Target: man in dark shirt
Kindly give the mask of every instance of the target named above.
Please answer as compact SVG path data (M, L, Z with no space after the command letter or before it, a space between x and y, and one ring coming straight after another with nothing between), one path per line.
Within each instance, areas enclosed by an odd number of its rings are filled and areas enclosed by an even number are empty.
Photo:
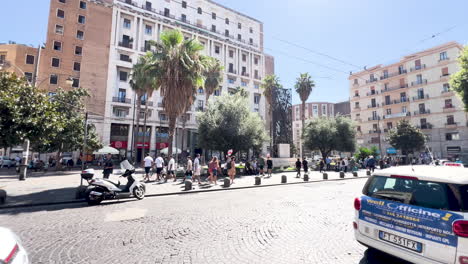
M298 158L295 164L297 173L296 176L296 178L300 178L300 172L302 164L299 158Z
M308 163L305 157L304 159L303 157L302 166L305 174L308 174Z
M104 163L104 170L103 174L105 179L108 179L110 175L113 171L113 167L112 156L110 153L108 153L106 159Z

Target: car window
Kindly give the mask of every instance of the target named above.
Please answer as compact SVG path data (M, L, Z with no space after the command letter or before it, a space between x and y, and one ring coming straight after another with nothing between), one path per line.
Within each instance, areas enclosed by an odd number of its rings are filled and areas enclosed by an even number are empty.
M399 202L433 209L456 210L460 210L460 204L447 184L443 183L424 181L400 178L394 178L379 176L374 176L370 181L365 190L365 194L372 197L382 199L395 201ZM465 198L468 206L468 187L465 192Z

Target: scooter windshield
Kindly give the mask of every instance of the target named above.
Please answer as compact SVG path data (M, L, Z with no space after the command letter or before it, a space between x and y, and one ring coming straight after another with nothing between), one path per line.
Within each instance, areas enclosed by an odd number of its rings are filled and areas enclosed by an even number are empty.
M128 160L125 160L120 163L121 169L125 171L126 170L134 170L134 168L130 163Z

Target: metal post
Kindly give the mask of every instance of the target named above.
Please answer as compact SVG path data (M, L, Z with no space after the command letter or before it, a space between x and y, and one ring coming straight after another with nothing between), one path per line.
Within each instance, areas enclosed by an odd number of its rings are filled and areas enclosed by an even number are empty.
M379 145L380 157L382 160L382 152L381 137L380 121L380 117L377 117L378 125L378 131Z
M131 144L131 159L132 163L134 162L133 157L134 159L133 153L134 155L134 147L135 127L134 123L135 121L136 103L136 93L134 93L134 100L133 110L132 127Z
M85 113L84 131L84 136L82 153L83 153L82 167L82 171L85 170L85 162L87 161L86 154L87 142L88 134L88 130L87 126L88 122L88 112ZM81 177L80 186L84 185L83 184L83 180Z
M29 149L30 143L29 139L26 139L24 144L24 148L25 150L23 153L23 158L20 167L19 179L20 181L24 181L26 178L28 163Z

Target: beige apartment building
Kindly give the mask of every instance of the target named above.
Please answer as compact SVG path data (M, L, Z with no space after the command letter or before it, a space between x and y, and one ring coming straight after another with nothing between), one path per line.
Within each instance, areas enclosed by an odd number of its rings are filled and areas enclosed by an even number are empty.
M35 80L36 76L39 53L39 49L37 48L21 44L17 44L13 43L4 44L0 43L0 71L15 72L19 76L24 76L31 83Z
M358 144L367 147L374 145L381 148L383 155L396 154L395 149L390 146L387 138L389 130L395 127L398 121L405 119L421 129L428 139L426 151L431 151L435 158L456 157L468 150L468 141L467 114L463 110L463 103L450 88L449 81L451 75L459 70L457 59L462 46L454 41L439 46L403 57L398 62L388 65L379 65L350 75L351 118L357 122L358 138Z

